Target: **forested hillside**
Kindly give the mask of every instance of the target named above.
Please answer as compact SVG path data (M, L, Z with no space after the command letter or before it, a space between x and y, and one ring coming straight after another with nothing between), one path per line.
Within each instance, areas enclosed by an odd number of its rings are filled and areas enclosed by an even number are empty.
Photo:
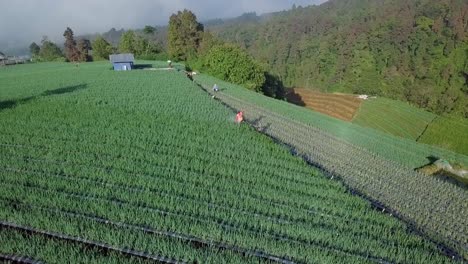
M285 85L320 89L324 91L336 91L372 94L407 101L436 113L449 113L468 118L468 2L461 0L420 0L416 1L396 0L331 0L319 6L301 7L267 16L252 18L252 13L243 20L234 20L223 23L216 23L208 28L221 38L245 47L255 58L266 64L270 71L280 76Z

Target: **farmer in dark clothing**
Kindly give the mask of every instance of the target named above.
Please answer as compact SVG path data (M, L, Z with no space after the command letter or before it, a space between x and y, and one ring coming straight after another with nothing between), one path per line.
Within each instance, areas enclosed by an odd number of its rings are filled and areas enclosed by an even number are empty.
M186 72L187 77L193 82L194 81L193 76L193 72Z

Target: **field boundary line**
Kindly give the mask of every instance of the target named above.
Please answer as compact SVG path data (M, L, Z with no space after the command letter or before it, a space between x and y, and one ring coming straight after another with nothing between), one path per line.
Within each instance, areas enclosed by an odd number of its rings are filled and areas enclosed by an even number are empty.
M14 263L34 264L43 264L44 262L32 258L27 256L22 256L10 254L6 254L0 253L0 260L5 261L10 261Z
M0 220L0 227L5 228L17 230L30 234L37 234L54 239L67 241L69 242L83 244L83 245L98 248L107 251L114 251L126 255L147 259L153 260L157 261L161 263L176 264L185 264L187 263L157 255L152 255L144 252L136 251L131 249L121 248L104 243L85 239L84 238L71 236L64 234L42 230L31 227L19 225L18 224L2 220Z
M130 224L122 222L118 222L93 215L78 213L71 211L32 205L19 202L13 202L11 203L26 208L37 209L43 211L67 215L72 217L84 219L121 228L126 228L141 231L150 234L173 238L191 243L195 245L201 245L209 248L211 247L215 247L221 250L227 250L238 253L242 255L248 255L270 261L286 264L292 264L299 263L288 258L284 258L267 253L262 251L249 249L213 240L206 240L190 235L168 231L158 230L149 227ZM177 264L182 262L173 262ZM171 261L166 263L172 263Z
M18 183L6 183L9 185L22 185L23 187L41 190L44 191L49 191L84 200L96 200L115 204L116 205L126 205L130 207L135 207L143 210L155 212L164 215L168 215L182 217L201 223L207 223L217 225L223 229L226 230L244 231L256 235L264 235L272 239L298 245L307 246L311 246L337 254L371 260L376 263L389 263L388 261L376 256L372 256L359 252L354 252L335 247L323 246L318 242L279 233L275 231L264 230L255 226L251 226L242 228L239 224L226 223L222 223L212 220L202 219L196 215L182 212L181 211L173 212L166 209L162 209L155 207L139 205L134 205L129 202L121 200L114 200L93 195L86 195L64 191L54 190L49 188L29 185L28 186ZM0 197L1 202L9 201L10 203L27 206L31 208L36 208L55 213L61 213L76 217L91 217L90 220L103 219L102 217L94 216L89 216L89 215L72 211L68 211L64 209L52 209L41 206L36 206L12 200L8 198ZM139 229L142 227L136 224L135 224L126 224L130 228ZM168 233L172 238L172 234L178 234L167 231L160 231ZM189 235L179 234L181 235L198 239L197 237ZM216 242L214 243L223 244L222 242ZM209 240L209 242L213 242L215 240ZM104 223L110 223L110 220ZM144 226L144 228L150 228L145 226ZM265 254L265 252L259 251Z
M43 175L47 177L53 177L60 178L64 180L82 181L103 186L119 188L120 189L131 192L141 192L148 191L155 194L162 193L161 195L165 197L173 197L178 200L182 199L185 200L189 200L194 202L199 200L193 198L189 198L190 195L170 194L166 191L158 189L155 187L145 187L126 185L112 182L108 180L99 180L77 175L73 176L37 170L29 170L10 168L0 169L0 171L22 174ZM318 217L324 217L342 220L347 219L347 221L358 222L369 221L358 218L349 218L350 216L335 213L329 214L324 213L322 208L318 207L318 208L306 206L308 208L298 207L293 207L292 205L280 204L272 200L266 200L267 198L252 196L251 198L257 201L261 201L271 205L285 207L291 210L301 211L306 214L315 215ZM201 201L199 202L211 207L217 207L226 210L232 210L244 214L261 217L282 224L304 223L308 220L301 218L297 219L293 219L287 216L283 215L278 216L273 214L252 212L244 210L239 207L233 207L227 204L223 203L222 204L205 201ZM370 225L379 225L379 222L369 222Z
M432 125L432 123L436 121L439 117L440 116L435 116L425 127L418 137L416 138L416 142L420 142L419 141L421 138L427 131L430 125Z

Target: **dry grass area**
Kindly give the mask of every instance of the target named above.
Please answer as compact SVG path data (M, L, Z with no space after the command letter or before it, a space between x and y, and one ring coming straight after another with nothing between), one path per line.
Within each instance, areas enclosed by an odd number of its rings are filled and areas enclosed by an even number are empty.
M324 114L346 121L351 121L354 117L362 102L362 100L354 96L345 94L337 94L323 93L303 88L295 88L289 90L286 96L288 101L295 104L303 106Z

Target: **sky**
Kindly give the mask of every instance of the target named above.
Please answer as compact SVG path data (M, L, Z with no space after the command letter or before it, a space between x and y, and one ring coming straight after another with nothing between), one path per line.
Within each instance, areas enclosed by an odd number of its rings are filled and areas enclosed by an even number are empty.
M123 29L141 28L145 25L167 25L170 15L185 8L194 12L200 21L216 18L225 18L238 16L246 12L254 11L258 14L289 9L295 4L304 6L323 3L327 0L0 0L0 44L16 45L19 41L29 43L33 41L40 42L42 36L47 35L51 40L58 41L63 38L63 33L67 26L71 27L76 35L92 33L100 33L105 32L112 28Z

